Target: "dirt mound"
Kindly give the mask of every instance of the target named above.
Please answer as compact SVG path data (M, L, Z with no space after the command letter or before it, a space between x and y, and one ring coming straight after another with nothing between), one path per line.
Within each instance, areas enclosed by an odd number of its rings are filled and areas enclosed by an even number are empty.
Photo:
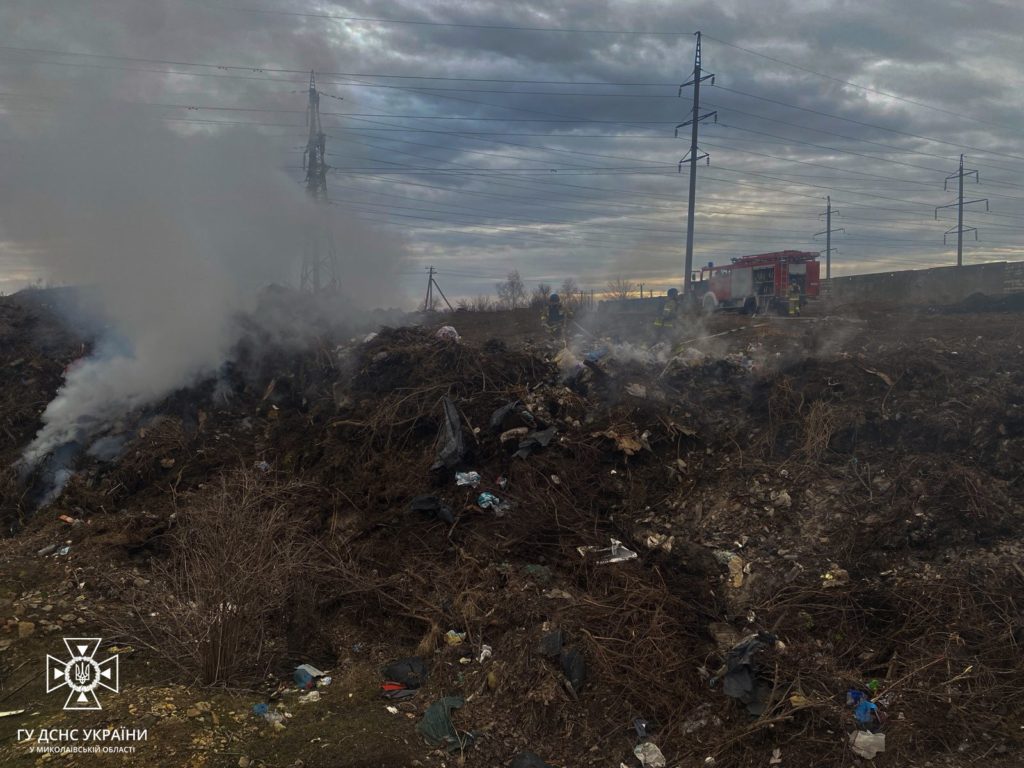
M353 674L417 654L428 665L429 680L394 727L399 738L413 739L412 721L442 695L464 697L454 723L477 736L466 762L502 766L523 748L563 765L631 763L638 717L673 765L765 765L777 749L787 765L840 765L851 759L847 736L856 726L846 692L861 691L881 710L887 741L877 765L901 765L912 759L996 760L1021 748L1015 701L1024 687L1024 622L1013 598L1021 583L1020 549L1024 382L1017 369L1021 332L1013 325L986 328L984 344L960 325L851 326L838 335L835 322L763 325L747 324L713 352L686 345L660 358L586 340L568 356L555 344L440 340L430 328L386 328L367 341L322 340L301 350L249 348L218 381L178 393L123 426L125 445L112 461L83 456L65 494L29 526L34 543L75 533L68 567L109 570L98 589L123 634L138 638L155 583L165 605L187 606L193 629L209 605L215 625L245 633L245 612L224 609L263 599L257 658L211 677L201 654L177 660L184 676L252 687L269 665L280 676L305 660ZM233 594L187 594L180 549L189 540L230 567ZM765 647L752 656L749 702L728 696L747 669L733 647L759 630ZM228 504L246 530L234 540L199 522L217 504ZM258 578L280 578L273 590L249 590L246 567ZM290 567L260 561L287 544ZM307 765L327 764L314 752L302 752ZM152 640L153 658L168 651ZM377 680L362 680L368 698Z

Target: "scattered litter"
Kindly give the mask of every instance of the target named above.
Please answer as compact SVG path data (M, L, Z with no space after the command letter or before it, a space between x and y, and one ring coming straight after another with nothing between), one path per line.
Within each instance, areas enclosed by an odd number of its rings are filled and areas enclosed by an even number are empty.
M437 497L432 495L422 495L414 498L410 504L410 511L427 514L439 520L448 524L454 524L454 514L451 508Z
M850 577L848 572L837 564L833 563L828 570L821 577L823 588L834 588L846 586L850 583Z
M567 679L574 692L579 693L585 685L587 673L585 660L581 652L576 649L567 649L562 652L560 662L563 673Z
M611 546L607 548L601 548L594 546L583 546L576 548L580 555L585 558L593 558L596 564L609 564L631 560L637 558L638 554L624 546L621 542L615 539L610 539Z
M37 552L37 556L45 556L49 555L53 553L57 550L57 544L51 544L41 548Z
M601 432L594 433L594 437L605 437L615 442L617 450L628 456L634 455L644 448L649 450L649 446L639 437L635 435L626 435L620 434L614 430L610 429Z
M729 585L734 588L738 588L743 587L745 563L742 557L728 550L717 550L713 553L717 561L728 566L729 574Z
M525 459L533 452L542 448L547 447L557 432L557 427L550 427L544 430L529 432L524 439L520 441L515 456L519 458Z
M298 704L306 704L319 702L321 697L319 690L312 690L305 694L300 695L298 699Z
M477 487L481 481L481 477L479 473L475 471L471 471L469 472L458 472L455 474L456 484L459 486L468 486Z
M805 707L810 706L810 701L802 694L797 693L790 695L789 700L790 704L795 708Z
M271 465L267 462L262 460L255 462L254 467L258 470L263 473L268 473L271 469Z
M58 515L58 519L70 525L79 525L84 522L80 519L73 518L65 514Z
M310 690L316 686L316 681L324 676L324 672L308 664L302 664L296 668L293 677L296 686L304 690Z
M596 363L609 354L609 349L607 346L603 346L589 352L584 355L584 358L587 362Z
M855 754L866 759L872 759L879 753L885 751L885 733L872 733L864 731L855 731L849 734L849 741L851 748Z
M874 375L881 379L884 383L892 388L895 384L894 380L887 374L883 372L865 367L863 370L867 373Z
M23 709L16 710L0 711L0 718L4 718L18 715L23 714L27 710Z
M480 654L478 659L479 663L482 663L489 659L493 657L493 651L491 646L487 644L482 645Z
M651 742L645 742L638 745L634 748L634 754L644 768L666 768L667 762L662 752L658 746Z
M424 713L422 720L416 727L417 731L421 733L429 744L433 746L445 746L448 752L455 752L464 750L472 745L475 741L475 735L468 732L461 732L456 729L451 716L452 710L461 708L465 702L462 697L451 696L443 698L431 705Z
M399 714L399 709L396 707L391 705L387 705L385 708L390 714L395 715Z
M330 686L334 679L330 676L325 675L317 681L317 687L321 688Z
M484 509L492 509L497 517L502 517L510 512L514 509L514 505L509 501L501 499L492 493L488 492L483 492L478 496L477 505Z
M252 711L255 716L260 718L269 724L276 730L281 730L285 728L284 721L290 715L280 710L274 709L270 709L268 704L264 703L260 703L252 706Z
M378 336L377 332L371 332L364 337L362 343L367 344L371 342Z
M457 646L463 643L467 638L467 632L459 632L452 629L445 634L445 640L448 646Z
M435 334L435 338L444 341L459 342L461 339L457 331L453 326L446 325L439 328Z
M395 699L407 698L414 695L416 690L426 683L428 675L426 666L420 657L410 657L394 661L384 668L382 675L386 681L381 685L383 697Z
M529 427L516 427L503 432L499 437L499 442L503 444L515 441L521 441L529 432Z
M551 768L551 766L542 760L539 756L532 752L526 751L517 754L510 765L510 768Z
M646 399L647 395L647 389L645 385L637 383L630 383L625 388L626 393L637 398Z
M439 447L436 460L430 469L435 470L446 468L452 469L461 462L465 453L465 448L459 411L449 396L443 396L442 401L443 419L438 438Z
M763 713L772 689L772 684L761 676L754 660L756 654L762 650L775 647L778 641L774 635L764 632L758 632L747 636L734 646L726 655L726 670L723 680L723 689L725 694L744 703L751 714L758 715Z
M536 426L535 417L519 400L513 400L493 411L489 421L489 428L495 434L506 432L514 428L524 428L528 430Z
M870 726L880 721L877 704L864 697L859 700L854 709L854 718L861 724L865 726Z
M541 655L551 658L557 657L561 653L564 642L564 636L560 629L554 629L545 633L541 638L538 644L537 652Z
M416 689L410 688L399 682L385 680L381 685L381 697L393 700L401 700L413 697L418 693Z
M780 748L774 748L772 754L772 756L769 761L769 765L778 765L782 763L781 750Z
M56 551L56 556L64 556L68 555L71 549L71 545L65 545Z

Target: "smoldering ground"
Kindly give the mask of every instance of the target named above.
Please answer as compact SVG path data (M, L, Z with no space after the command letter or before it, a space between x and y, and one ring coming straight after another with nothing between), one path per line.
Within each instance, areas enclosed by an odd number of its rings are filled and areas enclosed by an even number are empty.
M54 283L78 286L79 309L101 329L90 354L68 367L63 386L43 413L43 426L23 456L29 467L62 445L89 437L114 419L215 371L225 360L244 329L238 318L252 311L262 286L296 282L303 251L310 239L331 230L344 280L332 308L338 312L355 312L387 300L383 288L401 261L402 242L344 218L338 208L315 204L280 165L266 139L252 132L221 131L188 135L142 115L84 107L36 123L14 140L15 150L0 158L0 173L6 181L0 194L0 229L5 239L30 246L33 260ZM300 341L313 335L293 326L299 321L293 313L278 337ZM282 318L266 315L258 320L269 330Z

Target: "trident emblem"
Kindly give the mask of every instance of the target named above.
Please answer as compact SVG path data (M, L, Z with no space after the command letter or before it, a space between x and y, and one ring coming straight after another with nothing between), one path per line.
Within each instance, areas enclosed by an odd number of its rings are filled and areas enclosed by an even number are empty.
M64 643L71 658L62 660L49 654L46 659L47 694L65 686L71 689L64 706L64 710L97 710L102 709L95 691L101 687L116 693L119 689L119 659L116 654L102 661L95 659L102 638L64 638Z

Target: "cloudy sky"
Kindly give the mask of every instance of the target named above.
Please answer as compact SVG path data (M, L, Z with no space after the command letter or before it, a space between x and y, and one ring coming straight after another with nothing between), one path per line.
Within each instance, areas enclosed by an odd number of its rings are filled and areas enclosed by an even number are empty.
M346 216L398 236L408 253L395 294L408 300L422 290L425 266L436 265L441 286L456 297L489 292L504 272L518 268L528 285L572 276L597 290L617 274L662 290L681 279L688 177L677 172L689 138L674 138L674 128L689 117L691 92L678 86L691 76L696 29L704 31L703 64L716 81L702 90L702 111L717 111L718 122L702 124L701 147L711 158L698 172L695 263L779 249L820 250L826 194L836 208L834 274L950 264L955 261L955 235L943 246L943 233L955 224L955 210L933 211L955 199L955 186L942 189L962 153L981 181L968 180L966 196L991 202L969 206L965 251L965 263L1024 257L1024 106L1023 6L1018 2L919 0L876 2L753 0L643 2L580 0L549 2L390 0L6 0L0 8L0 152L26 152L25 136L68 117L68 105L85 103L136 123L169 126L180 133L265 138L267 165L291 176L300 195L307 71L316 69L331 169L329 215ZM39 245L0 231L0 292L39 279L61 281L38 255ZM302 234L296 231L296 282Z

